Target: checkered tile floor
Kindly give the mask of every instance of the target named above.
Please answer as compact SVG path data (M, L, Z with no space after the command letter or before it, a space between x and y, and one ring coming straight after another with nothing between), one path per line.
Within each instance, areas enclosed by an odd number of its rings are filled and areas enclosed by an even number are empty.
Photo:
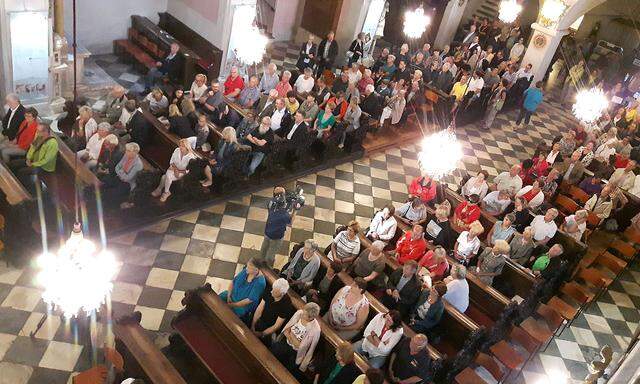
M185 291L209 282L218 291L226 288L234 275L249 258L257 254L261 244L267 214L266 203L272 191L268 189L165 221L136 232L110 239L110 246L119 257L121 264L114 285L111 304L115 317L136 310L142 312L142 325L153 333L159 346L165 346L170 329L170 321L181 308L180 301ZM12 269L2 265L0 271L0 384L70 383L72 374L91 367L92 352L84 341L88 339L87 332L69 325L52 314L33 340L28 336L46 312L46 306L41 299L41 289L34 281L36 271L31 267ZM375 210L391 200L397 204L405 200L407 182L418 173L416 154L420 150L411 144L301 178L296 182L304 188L307 204L299 213L287 233L276 261L277 266L284 264L291 245L311 237L324 247L329 243L336 227L355 218L365 227ZM586 363L591 361L604 343L611 345L618 356L628 344L640 317L640 268L633 266L595 303L528 365L517 382L536 383L559 372L571 378L570 382L579 382L586 374ZM550 141L554 136L572 126L572 121L557 104L545 102L533 118L533 128L515 130L510 123L515 117L513 112L498 117L491 131L482 131L474 126L458 127L458 136L464 147L464 158L448 182L459 183L462 171L476 172L483 168L493 176L532 154L540 140ZM98 346L111 340L109 328L98 323ZM282 62L292 62L285 56Z

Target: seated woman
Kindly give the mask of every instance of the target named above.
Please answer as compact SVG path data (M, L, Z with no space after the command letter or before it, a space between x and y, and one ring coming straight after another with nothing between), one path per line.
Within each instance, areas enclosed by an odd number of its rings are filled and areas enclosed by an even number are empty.
M169 120L169 131L175 134L181 138L185 138L195 136L195 132L193 128L192 121L187 117L182 115L177 105L171 104L168 109L169 113L168 122Z
M493 191L486 195L481 204L484 211L488 214L494 216L499 216L503 214L507 209L511 203L511 197L508 190L501 190L499 191Z
M478 195L482 199L487 194L488 190L488 185L486 181L488 177L487 171L481 170L476 176L469 178L466 183L462 186L461 193L465 198L469 197L471 195Z
M387 256L382 252L385 246L384 242L378 240L373 242L371 246L363 251L354 262L352 271L351 272L352 277L359 277L368 283L368 290L372 292L378 292L384 289L386 276L384 272L386 264L385 260Z
M39 114L35 108L29 107L24 111L24 119L19 127L14 140L7 140L0 144L0 153L3 161L6 165L13 158L26 156L28 150L35 138L38 124L37 118Z
M132 201L127 201L130 194L136 187L136 179L139 172L143 170L143 164L139 154L140 148L138 144L131 142L125 145L125 153L115 167L115 173L102 179L103 184L102 188L105 198L115 204L120 204L121 209L127 209L133 207Z
M352 221L347 225L347 229L337 234L330 246L330 253L329 258L339 264L344 264L348 267L356 258L360 251L360 240L358 236L360 228L357 221Z
M424 267L428 270L430 277L432 281L438 281L443 279L449 268L449 264L446 255L446 250L440 246L436 246L435 250L429 250L422 258L419 262L419 267Z
M406 224L411 225L416 225L414 224L422 225L426 222L427 216L427 208L419 197L414 197L409 199L406 203L396 210L396 214L398 215L398 218Z
M413 226L412 231L407 231L400 239L397 243L395 253L396 258L401 265L410 260L418 261L423 257L427 248L427 244L424 238L423 227L417 224Z
M317 247L313 240L306 240L303 247L298 250L286 269L283 270L282 273L297 292L306 292L306 290L312 286L315 277L320 267L320 256L316 253Z
M380 211L375 214L372 220L368 231L367 232L366 236L370 241L380 240L387 244L394 238L397 228L397 223L394 216L395 208L392 204L388 204Z
M611 184L608 184L601 190L600 194L595 194L586 202L584 207L586 211L592 212L598 216L601 221L607 219L610 215L613 208L613 197L614 187L611 186Z
M333 298L328 311L323 318L337 333L342 339L349 340L355 336L360 332L366 321L369 313L369 302L365 295L367 284L363 279L358 277L354 279L351 285L348 285L339 290Z
M514 214L515 219L512 223L512 225L516 230L517 232L521 232L529 225L533 218L529 211L527 207L526 201L521 197L516 197L514 200L514 210L510 213Z
M159 88L155 88L145 97L144 101L149 102L149 110L154 116L158 116L163 115L167 113L167 109L169 105L169 102L167 98Z
M507 257L509 257L510 251L510 246L505 240L497 240L492 248L487 247L479 257L476 270L476 274L482 282L488 285L492 285L493 279L495 276L499 276L502 272Z
M84 149L88 140L98 131L98 124L93 117L93 110L87 105L79 107L79 115L71 130L70 137L68 142L69 146L72 150L77 151Z
M152 197L160 197L160 202L165 202L171 194L170 188L173 182L182 178L188 173L187 168L191 160L196 158L187 139L181 139L179 143L179 147L175 149L171 157L169 167L165 173L161 178L158 186L152 193Z
M321 334L321 328L318 320L320 309L316 303L308 303L301 309L296 311L289 321L284 327L277 342L272 346L271 350L274 355L292 374L299 379L302 375L299 371L305 372L312 358L319 339Z
M230 306L234 313L244 321L248 321L259 303L265 289L266 281L260 269L264 266L264 261L257 259L250 259L240 273L237 274L231 282L227 291L224 291L218 296Z
M269 347L275 340L276 336L283 326L292 316L295 310L287 293L289 289L289 285L286 279L278 278L272 285L270 294L264 294L252 317L251 326L251 330Z
M328 102L325 107L317 116L314 123L313 128L317 135L318 139L328 138L330 136L332 128L333 128L336 122L336 118L333 114L333 111L336 107L334 103Z
M202 173L199 175L203 176L200 182L204 188L210 187L213 183L213 175L220 175L226 167L230 164L234 154L240 149L240 145L237 141L237 137L235 129L232 127L225 127L221 133L223 139L218 142L217 151L209 153L209 158L201 160L199 163L199 169L202 169Z
M444 312L445 306L442 297L447 293L447 286L444 282L439 281L430 288L424 286L413 313L410 325L413 330L418 333L427 333L439 323Z
M379 313L371 320L363 332L364 338L353 344L355 352L359 354L365 358L371 367L376 368L381 368L385 363L387 358L393 349L401 339L403 334L403 330L401 316L397 310L392 310L387 313Z
M516 232L514 227L512 225L515 219L515 215L512 213L508 213L501 221L497 221L491 229L487 236L487 243L489 246L493 246L497 240L503 240L508 241L512 235Z
M435 216L435 220L431 220L427 223L425 231L425 237L429 243L441 246L448 250L453 248L457 235L452 228L449 220L449 216L451 208L448 201L446 201L442 204L436 205Z
M582 209L577 211L572 215L566 216L564 222L561 226L561 230L563 230L570 236L579 242L582 241L582 237L587 227L588 210Z
M467 201L460 203L456 208L454 212L453 221L452 225L462 231L468 230L471 223L475 222L479 219L481 214L481 210L478 205L479 199L479 195L471 195L467 197Z
M326 358L317 365L315 369L315 375L313 384L352 384L361 372L355 364L353 347L348 343L342 343L337 346L335 354Z
M117 164L122 158L123 154L119 146L119 141L117 136L113 134L110 134L105 137L98 157L96 166L93 170L101 180L107 176L115 174L115 168Z
M420 176L413 179L409 186L408 190L409 194L409 198L418 197L422 200L424 204L428 204L433 201L436 196L437 186L437 182L428 177L425 173L423 176Z
M329 304L335 295L343 286L342 281L338 275L343 269L343 265L336 262L332 261L327 269L323 270L324 274L318 273L313 285L317 287L317 291L320 305L323 312L328 308ZM312 289L307 292L313 291Z
M170 105L175 105L179 107L179 109L181 105L183 100L185 99L184 90L183 86L179 85L172 91L174 92L170 95L169 100Z
M478 237L484 230L479 221L475 221L469 226L469 230L461 232L454 247L454 256L457 261L466 266L468 265L472 258L476 256L479 250L481 243L480 239Z
M528 185L523 187L516 195L518 197L522 197L526 201L528 206L532 209L534 209L541 205L544 201L545 196L540 186L541 183L540 180L535 180L532 185Z
M522 234L516 232L510 243L510 258L518 264L523 265L529 260L536 245L533 240L533 231L532 227L528 226L523 230Z

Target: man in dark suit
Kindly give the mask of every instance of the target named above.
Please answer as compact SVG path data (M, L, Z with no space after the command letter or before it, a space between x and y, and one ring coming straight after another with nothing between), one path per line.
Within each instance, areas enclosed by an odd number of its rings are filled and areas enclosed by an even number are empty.
M350 66L364 56L364 42L365 34L362 32L360 32L355 40L351 44L348 51L352 53L349 59L348 65Z
M175 43L171 44L171 45L169 54L163 60L156 63L156 68L152 68L147 74L145 81L146 88L149 89L153 87L158 79L167 76L173 81L178 79L183 66L183 59L179 52L180 46Z
M134 103L127 102L124 107L131 113L131 117L126 125L126 129L129 133L131 137L130 141L138 144L143 149L150 141L150 135L153 128L150 123L143 115L143 114L139 108L136 109L136 104Z
M420 294L421 283L416 273L418 266L416 260L409 260L404 264L402 268L396 269L391 275L387 283L387 288L381 302L389 309L395 309L399 311L404 319L406 318L417 301Z
M256 113L258 114L259 119L261 119L265 116L271 116L275 108L275 102L278 97L278 93L276 89L272 89L267 96L262 96L260 100L256 109Z
M313 41L313 35L309 35L308 41L302 44L296 66L300 71L300 72L304 72L304 69L309 68L313 68L316 59L317 51L317 45Z
M14 140L20 126L24 120L25 108L21 103L19 97L15 94L8 94L5 99L6 103L9 108L2 120L2 133L8 140Z
M305 138L308 134L308 124L304 120L304 115L299 111L294 114L293 121L289 120L289 122L282 124L284 129L283 135L286 139L294 144L298 144L303 142Z
M376 93L373 84L368 84L365 89L364 96L360 105L362 111L367 113L374 119L379 119L382 109L382 98Z
M335 59L338 53L338 44L334 39L335 35L333 31L328 33L327 38L322 40L318 47L317 53L318 61L317 77L321 77L325 69L331 70L333 67Z

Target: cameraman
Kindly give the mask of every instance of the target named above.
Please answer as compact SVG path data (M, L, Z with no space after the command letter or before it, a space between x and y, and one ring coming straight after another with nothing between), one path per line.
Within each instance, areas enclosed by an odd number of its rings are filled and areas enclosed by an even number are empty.
M276 255L281 245L287 226L291 224L295 211L291 212L287 208L286 195L286 190L282 187L275 187L273 193L273 199L269 202L268 209L268 216L265 228L265 234L261 249L261 256L270 267L273 267Z

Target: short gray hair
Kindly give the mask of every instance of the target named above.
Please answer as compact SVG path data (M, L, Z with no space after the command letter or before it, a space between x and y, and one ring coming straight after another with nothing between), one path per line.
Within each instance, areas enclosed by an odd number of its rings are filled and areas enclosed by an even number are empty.
M383 250L386 245L383 241L379 240L375 240L371 245L372 248L375 248L381 251Z
M366 91L370 92L374 92L375 88L373 84L368 84L365 89Z
M97 129L98 131L102 131L106 130L106 131L110 132L112 128L111 124L110 124L107 122L102 122L98 124Z
M291 78L292 75L290 71L286 70L284 71L282 76L284 77L286 76L290 78Z
M304 243L304 247L310 248L314 250L314 251L317 250L318 247L314 240L310 239L306 239Z
M320 313L320 308L318 304L312 302L310 303L305 304L302 310L314 319L318 317Z
M457 277L457 278L461 280L466 279L467 270L465 266L461 265L455 265L453 268L454 273Z
M114 145L118 145L119 141L117 136L113 134L109 134L109 135L105 137L104 141Z
M7 93L6 99L10 99L16 102L20 103L21 101L18 95L14 93L9 93L8 95Z
M290 287L290 286L288 282L285 278L279 278L273 282L272 287L273 290L277 291L283 295L287 293Z
M137 154L140 150L140 146L136 143L134 142L130 142L125 145L125 150L133 152Z

